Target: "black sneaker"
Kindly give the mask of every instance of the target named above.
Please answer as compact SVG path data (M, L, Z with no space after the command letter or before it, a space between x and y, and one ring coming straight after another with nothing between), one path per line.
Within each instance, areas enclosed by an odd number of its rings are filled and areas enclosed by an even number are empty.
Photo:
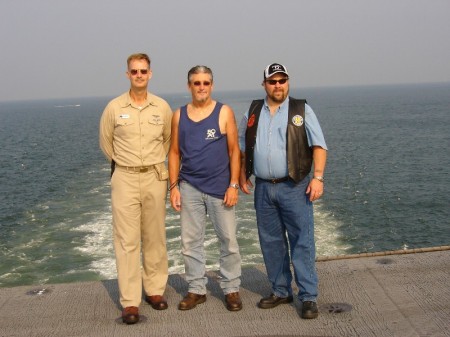
M258 307L264 309L268 309L273 308L281 304L284 304L293 302L293 297L294 296L290 295L286 297L279 297L275 295L272 293L269 297L263 298L262 298L258 304Z
M314 319L318 317L318 310L316 302L310 301L304 301L302 305L301 316L304 319Z

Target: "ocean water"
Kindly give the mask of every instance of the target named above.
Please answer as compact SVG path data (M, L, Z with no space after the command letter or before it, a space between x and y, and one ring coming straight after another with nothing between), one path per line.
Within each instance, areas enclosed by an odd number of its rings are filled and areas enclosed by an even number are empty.
M329 147L324 198L315 203L317 255L323 256L450 245L450 84L441 84L331 88L309 88L291 91L291 96L307 99L319 118ZM107 279L116 278L114 253L112 243L109 167L98 147L98 121L105 105L112 97L87 98L12 102L0 102L0 287ZM244 267L263 262L259 246L252 196L241 195L237 209L238 237ZM170 273L180 273L184 270L180 247L179 215L171 209L168 202L166 223ZM263 91L215 92L213 97L233 107L238 122L253 98L263 98ZM208 269L218 268L219 247L212 226L208 225L205 245ZM174 109L190 100L188 94L162 95Z

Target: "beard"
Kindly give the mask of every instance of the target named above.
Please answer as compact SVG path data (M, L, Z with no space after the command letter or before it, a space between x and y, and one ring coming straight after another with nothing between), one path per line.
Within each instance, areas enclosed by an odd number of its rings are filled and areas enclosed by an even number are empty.
M276 103L282 103L286 99L288 94L283 90L278 90L268 94L268 95L271 100Z

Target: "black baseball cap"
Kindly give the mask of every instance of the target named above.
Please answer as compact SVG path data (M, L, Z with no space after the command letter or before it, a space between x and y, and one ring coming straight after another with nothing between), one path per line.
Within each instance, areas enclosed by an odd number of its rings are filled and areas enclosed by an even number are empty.
M265 68L264 73L264 79L266 79L277 73L283 73L287 76L289 76L287 69L284 65L277 63L272 63Z

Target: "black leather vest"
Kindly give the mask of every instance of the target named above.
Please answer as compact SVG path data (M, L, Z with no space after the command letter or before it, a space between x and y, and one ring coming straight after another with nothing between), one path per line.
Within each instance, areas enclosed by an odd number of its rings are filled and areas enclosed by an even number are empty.
M295 99L289 96L288 123L286 134L287 139L286 146L288 165L288 170L289 176L295 183L299 183L303 179L310 173L312 165L312 150L308 144L305 125L305 106L306 100L302 99ZM254 172L254 149L256 142L257 130L260 113L265 101L260 99L252 101L249 111L246 133L246 144L245 148L246 158L246 178L248 179Z

